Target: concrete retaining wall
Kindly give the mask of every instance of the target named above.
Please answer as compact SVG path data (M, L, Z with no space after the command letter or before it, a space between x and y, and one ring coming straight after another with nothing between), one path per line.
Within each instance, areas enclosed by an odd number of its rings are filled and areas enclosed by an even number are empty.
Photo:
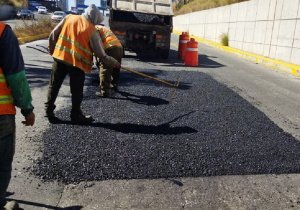
M208 10L201 11L174 17L174 29L181 31L189 31L190 34L216 42L220 42L220 36L224 33L228 34L229 38L229 46L246 51L300 65L300 0L253 0Z

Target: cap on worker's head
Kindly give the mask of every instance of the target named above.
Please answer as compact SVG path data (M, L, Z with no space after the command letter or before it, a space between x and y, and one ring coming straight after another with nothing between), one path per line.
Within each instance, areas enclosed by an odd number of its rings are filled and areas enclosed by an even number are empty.
M100 24L104 19L103 15L101 13L98 9L94 4L91 4L90 6L86 8L84 13L83 15L89 19L94 25Z

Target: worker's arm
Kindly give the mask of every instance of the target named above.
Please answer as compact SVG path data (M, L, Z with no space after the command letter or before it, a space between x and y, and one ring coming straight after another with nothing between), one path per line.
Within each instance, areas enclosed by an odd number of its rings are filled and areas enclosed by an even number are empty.
M21 52L18 41L15 35L9 26L6 26L4 31L0 40L1 51L0 52L0 65L2 68L8 85L12 91L13 100L15 105L21 109L21 112L24 116L26 120L23 124L29 125L33 125L34 119L32 100L31 94L27 80L25 74L25 70L23 58Z
M100 61L106 65L111 67L114 68L120 68L120 64L117 60L110 56L109 56L105 53L101 38L98 32L97 31L93 33L90 40L90 45L93 51L95 56L100 59Z
M61 31L65 21L65 17L64 19L60 21L52 31L49 36L49 53L52 55L54 51L56 43L59 37L59 35Z

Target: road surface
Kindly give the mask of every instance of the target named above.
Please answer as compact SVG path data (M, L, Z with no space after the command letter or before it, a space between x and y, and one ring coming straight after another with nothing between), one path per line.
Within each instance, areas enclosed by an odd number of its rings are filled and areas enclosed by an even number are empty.
M21 27L24 25L24 21L27 24L29 24L35 21L37 21L41 19L45 19L46 17L46 19L51 18L51 14L53 13L43 14L39 14L36 12L34 12L35 19L34 21L32 20L28 20L16 19L12 19L4 21L5 23L10 25L13 28L17 27Z
M62 121L58 124L50 124L44 117L44 106L52 61L50 56L41 52L47 45L46 39L26 44L21 47L25 60L28 79L32 90L36 115L36 125L32 128L23 127L21 123L22 117L17 114L17 149L14 161L13 176L9 191L15 193L9 197L18 201L24 209L32 210L39 209L122 209L300 209L300 142L300 79L292 76L272 70L204 45L199 46L199 68L185 67L177 57L177 49L178 37L174 35L172 39L172 51L168 60L138 58L134 53L126 52L123 65L171 82L180 82L179 88L174 89L127 72L122 71L121 76L120 91L111 99L95 97L98 84L97 69L86 77L83 111L94 116L96 122L91 126L72 125L69 118L71 102L68 80L62 86L57 102L56 114Z

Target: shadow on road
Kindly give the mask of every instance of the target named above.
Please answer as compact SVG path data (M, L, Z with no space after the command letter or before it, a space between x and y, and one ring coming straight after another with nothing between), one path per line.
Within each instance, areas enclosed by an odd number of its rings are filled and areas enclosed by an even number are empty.
M39 48L28 45L29 46L25 46L28 48L33 49L37 51L45 54L49 54L46 47L44 47L41 49L39 49Z
M107 123L95 122L91 124L86 124L80 125L78 126L99 127L119 132L126 134L144 134L165 135L176 135L186 133L195 133L198 131L190 127L186 126L171 127L171 123L175 122L180 119L193 113L194 112L190 112L186 114L184 114L168 122L157 125L144 125L125 123ZM69 120L64 120L58 118L50 123L55 124L76 125Z
M128 92L122 91L117 91L120 95L124 97L125 98L117 97L113 97L113 99L126 100L128 100L134 103L141 104L149 106L156 106L160 105L169 104L169 101L159 98L151 96L141 96L132 94Z
M53 206L45 204L29 201L14 199L6 199L9 201L15 201L19 203L20 204L31 206L37 207L44 208L52 210L80 210L84 207L80 206L76 206L62 207Z
M123 56L126 58L133 58L139 61L145 62L153 64L157 66L161 65L165 66L182 67L186 67L181 59L178 58L178 52L174 50L170 49L169 59L165 59L157 58L157 57L156 53L150 53L143 55L132 55L132 54ZM213 58L218 58L214 56L208 56L200 52L198 56L198 67L203 68L217 68L224 67L224 65L220 63L213 60ZM196 67L191 67L194 68Z
M119 83L120 88L118 89L122 89L125 87L140 85L152 87L165 87L171 89L173 88L174 90L179 89L188 89L192 87L190 83L181 80L180 76L178 76L172 80L165 77L169 74L164 71L159 70L155 69L149 69L145 70L135 70L148 75L150 75L149 76L161 79L167 82L172 84L176 84L179 83L179 86L175 88L153 80L130 72L125 71L121 71L120 76L120 85ZM91 74L87 74L86 77L85 86L94 86L98 87L99 86L99 82L98 71L94 69Z
M41 66L29 65L31 66L26 65L25 68L26 75L28 82L32 88L39 88L44 86L48 86L49 82L50 74L50 69L44 68L39 67Z

